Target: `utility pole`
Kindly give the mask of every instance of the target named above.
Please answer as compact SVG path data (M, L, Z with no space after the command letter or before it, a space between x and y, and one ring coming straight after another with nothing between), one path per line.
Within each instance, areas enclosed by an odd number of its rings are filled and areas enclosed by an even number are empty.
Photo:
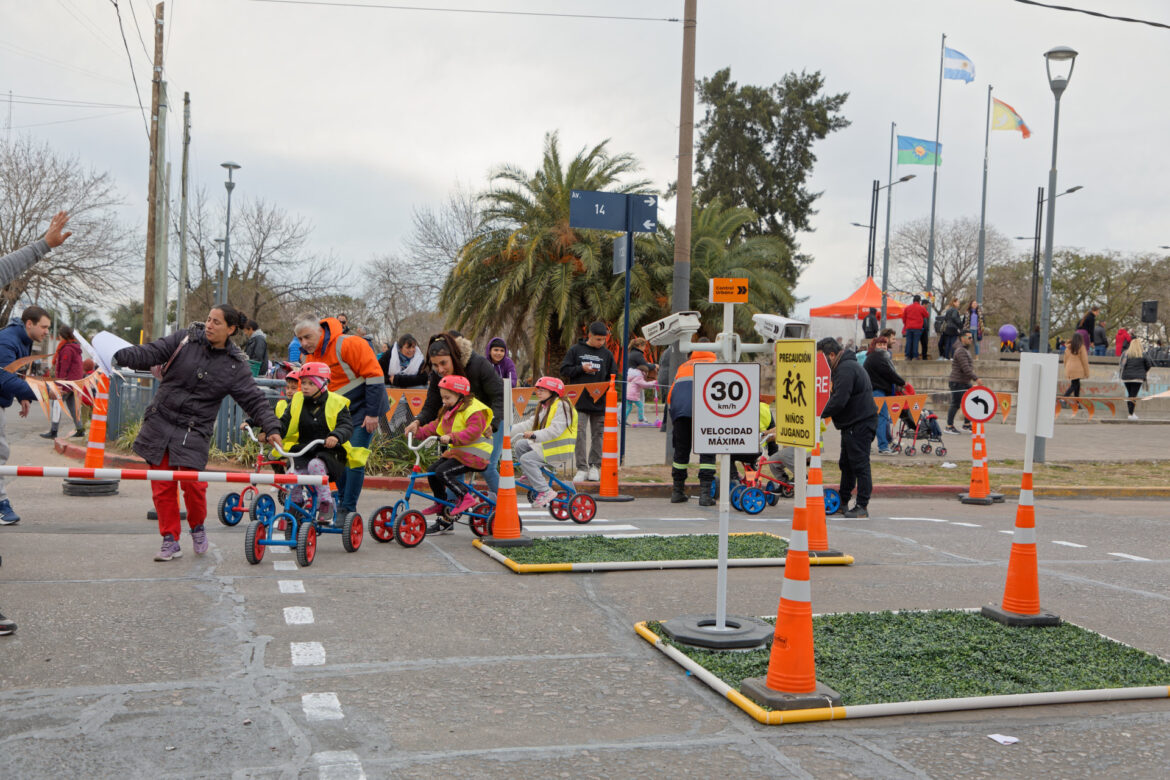
M142 344L162 335L154 332L155 310L156 245L157 240L159 191L162 184L160 166L161 158L160 149L165 149L165 135L160 131L163 120L160 104L165 107L165 98L162 80L163 64L163 31L164 3L160 2L155 9L154 67L152 82L152 120L150 132L150 153L146 247L145 254Z
M154 313L152 330L153 338L160 338L166 335L169 243L169 215L170 163L166 161L164 167L166 137L165 133L167 104L166 99L166 83L163 81L159 123L160 135L158 155L160 162L157 171L161 178L158 189L158 202L156 206L154 302Z
M184 92L184 111L181 182L181 203L179 232L180 250L179 271L176 306L176 329L181 330L186 327L186 299L188 278L187 255L188 155L190 139L190 99L189 92Z

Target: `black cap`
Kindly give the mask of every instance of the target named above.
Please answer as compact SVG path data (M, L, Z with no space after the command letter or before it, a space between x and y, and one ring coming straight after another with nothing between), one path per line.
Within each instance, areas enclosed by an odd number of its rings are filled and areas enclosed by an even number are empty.
M609 329L602 321L595 321L589 325L588 331L590 335L600 335L604 336L609 334Z

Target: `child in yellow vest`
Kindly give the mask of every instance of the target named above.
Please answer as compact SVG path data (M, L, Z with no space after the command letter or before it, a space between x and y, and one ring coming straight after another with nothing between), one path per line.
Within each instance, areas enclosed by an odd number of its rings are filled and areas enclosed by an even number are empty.
M574 461L578 425L577 414L572 403L563 401L564 384L559 378L544 376L535 383L538 405L533 416L514 424L511 433L514 457L519 464L527 482L537 494L532 507L547 507L556 496L541 468L552 461Z
M348 400L342 395L329 392L330 368L323 363L311 362L306 364L297 372L301 389L289 399L286 407L281 410L280 418L284 447L289 451L299 449L298 441L305 443L322 438L324 442L294 460L294 473L302 474L327 475L331 485L344 478L347 461L347 445L353 429ZM330 525L333 515L333 497L329 488L318 489L318 521ZM298 486L292 490L293 501L299 501L302 489Z
M470 473L481 473L488 467L493 447L491 425L493 415L491 409L472 396L470 381L462 376L451 374L441 378L438 385L443 406L435 420L419 428L416 435L423 439L435 435L440 436L440 442L448 446L434 466L428 480L433 495L441 497L449 494L458 500L448 514L453 517L471 508L477 502L477 496L457 477ZM453 520L439 519L427 529L429 533L448 533L453 526ZM423 515L439 515L444 507L437 502L423 511Z

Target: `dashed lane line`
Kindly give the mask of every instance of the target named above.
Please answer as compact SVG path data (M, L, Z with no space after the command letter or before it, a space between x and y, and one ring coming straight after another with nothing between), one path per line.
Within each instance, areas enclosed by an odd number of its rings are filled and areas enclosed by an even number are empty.
M323 645L319 642L291 642L290 646L291 662L293 666L307 666L324 665L326 661L326 654Z
M1134 555L1124 553L1114 552L1109 553L1109 555L1118 557L1129 560L1138 561L1150 561L1151 559Z
M283 613L287 625L305 625L314 623L313 610L309 607L299 607L287 607L283 608Z
M366 776L356 753L349 751L323 751L312 755L318 766L318 776L320 780L365 780Z
M1056 540L1051 541L1053 544L1065 546L1075 548L1086 548L1087 545L1066 541Z
M322 692L318 693L309 693L302 695L302 707L308 721L339 720L344 718L340 702L336 693L330 692Z
M279 580L278 585L280 593L285 594L302 594L306 592L304 584L302 580Z
M298 567L295 561L287 560L273 561L274 570L279 571L296 571Z
M639 530L638 526L622 524L605 525L592 530L588 527L593 523L583 525L573 524L544 525L524 524L523 531L554 533L606 533L620 531L635 531Z
M983 526L981 524L967 523L968 522L951 521L950 524L958 526L966 527L979 528Z

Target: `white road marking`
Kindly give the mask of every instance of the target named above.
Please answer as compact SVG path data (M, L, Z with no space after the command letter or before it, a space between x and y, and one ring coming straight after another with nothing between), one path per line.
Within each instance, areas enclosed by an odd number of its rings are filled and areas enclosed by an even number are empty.
M1014 535L1014 530L999 530L999 533L1003 534Z
M365 780L366 776L358 758L356 754L350 751L324 751L312 755L319 767L319 780Z
M951 521L951 524L958 526L978 528L983 526L979 525L981 524L967 523L965 522Z
M274 570L279 571L296 571L298 567L295 561L287 560L273 561Z
M313 610L309 607L285 607L283 610L285 620L287 625L297 625L310 624L314 623Z
M1065 541L1054 540L1052 543L1055 544L1069 547L1078 548L1086 548L1086 545Z
M341 709L341 704L336 694L332 692L310 693L302 695L302 706L308 721L329 720L336 720L343 719L344 715Z
M326 654L323 645L318 642L290 642L291 663L295 666L308 665L324 665L326 661Z
M302 580L278 580L279 592L286 594L301 594L305 593L305 588Z
M710 520L712 518L706 517L666 517L662 518L653 518L656 520L664 522L690 522Z
M922 521L940 523L944 523L949 522L944 519L924 517L890 517L889 520L914 521Z
M1113 552L1107 554L1122 558L1135 561L1150 561L1151 559L1143 557L1122 553Z
M593 523L581 525L567 522L556 525L534 525L524 524L523 531L554 533L591 533L590 527ZM633 525L615 524L597 528L595 532L638 531L638 527Z
M274 554L287 554L292 552L292 548L284 546L268 546L267 549L270 552Z

